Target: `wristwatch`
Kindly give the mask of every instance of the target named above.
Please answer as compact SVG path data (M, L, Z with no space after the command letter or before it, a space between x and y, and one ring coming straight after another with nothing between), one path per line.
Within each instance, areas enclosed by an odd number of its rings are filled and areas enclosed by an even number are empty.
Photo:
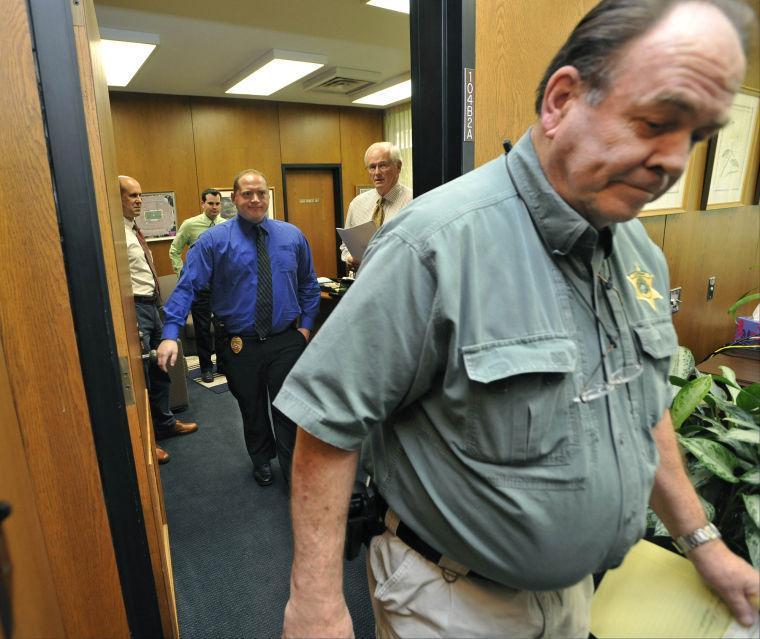
M674 540L675 545L681 553L685 555L692 550L705 543L712 540L721 538L720 532L714 524L708 523L707 525L699 528L687 534L680 536Z

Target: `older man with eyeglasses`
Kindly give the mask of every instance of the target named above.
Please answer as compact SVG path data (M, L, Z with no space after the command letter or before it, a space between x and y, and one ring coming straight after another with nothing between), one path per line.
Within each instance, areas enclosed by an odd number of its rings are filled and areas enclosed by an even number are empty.
M350 202L346 218L345 227L350 228L373 221L378 228L394 217L412 200L412 190L399 182L402 164L399 148L388 142L377 142L369 146L365 153L364 162L375 188L359 194ZM360 266L360 258L351 255L345 244L341 244L341 258L351 271L355 271Z
M344 529L359 451L385 502L385 532L372 538L367 555L369 586L380 637L588 637L593 574L618 565L643 534L649 502L699 573L746 626L757 620L760 574L726 547L707 517L682 465L669 413L668 361L678 345L666 296L670 284L665 259L635 217L644 205L668 190L682 173L693 145L723 127L745 71L747 43L755 19L747 6L736 0L603 0L580 22L548 68L538 90L535 123L510 152L419 198L376 234L366 253L359 282L353 286L284 383L274 405L300 425L294 457L292 501L294 552L290 598L284 614L284 636L351 636L351 624L342 591Z

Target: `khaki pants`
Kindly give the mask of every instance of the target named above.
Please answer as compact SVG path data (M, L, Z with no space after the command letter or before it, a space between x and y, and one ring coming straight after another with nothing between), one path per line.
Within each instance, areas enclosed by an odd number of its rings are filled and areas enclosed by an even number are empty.
M522 637L587 637L593 584L591 576L568 588L557 591L538 592L520 591L478 578L458 577L451 581L444 578L440 567L425 559L390 532L386 532L372 539L367 558L369 587L374 611L378 639L426 637Z

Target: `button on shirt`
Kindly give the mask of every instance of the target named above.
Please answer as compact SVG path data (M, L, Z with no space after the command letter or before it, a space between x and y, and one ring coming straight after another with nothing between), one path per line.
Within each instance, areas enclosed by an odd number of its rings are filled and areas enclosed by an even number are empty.
M217 215L215 219L211 220L205 213L201 213L186 220L182 223L171 245L169 252L174 272L179 274L182 269L183 265L181 254L186 245L193 246L201 234L213 227L226 221L221 215Z
M189 252L176 288L164 307L165 321L163 335L164 339L176 339L189 311L194 293L211 284L211 308L230 334L253 335L257 284L257 259L255 225L238 216L223 224L218 225L203 233ZM273 294L272 334L282 332L300 317L300 326L312 330L319 308L320 292L313 266L311 253L306 239L298 228L288 223L266 218L261 224L267 234L267 243L271 266Z
M658 459L651 431L670 402L667 368L677 343L666 298L669 285L665 260L636 219L600 234L560 198L545 178L527 133L510 153L416 199L403 213L379 229L364 258L361 281L351 288L292 370L273 405L311 434L341 449L362 450L365 466L400 519L436 550L486 577L521 590L554 590L579 582L586 575L618 564L643 533L645 513ZM588 403L574 402L608 346L591 306L620 341L602 368L607 374L623 364L642 361L644 374L606 396ZM615 286L603 290L596 270Z
M345 224L345 228L352 228L371 221L378 199L382 196L373 188L355 197L349 205ZM383 198L384 223L396 216L400 211L412 201L412 190L397 182ZM350 253L345 245L341 243L341 259L345 262Z
M150 297L156 293L154 280L152 272L145 257L143 249L134 231L134 221L123 217L124 221L125 234L132 290L133 295Z

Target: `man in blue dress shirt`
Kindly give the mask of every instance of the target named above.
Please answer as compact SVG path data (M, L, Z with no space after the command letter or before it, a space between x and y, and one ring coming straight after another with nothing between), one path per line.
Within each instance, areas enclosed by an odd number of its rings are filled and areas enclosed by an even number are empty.
M211 284L211 309L219 321L220 333L218 351L232 392L239 404L242 416L246 445L254 467L254 478L262 487L272 483L271 459L277 454L285 479L289 480L296 428L295 424L269 403L276 396L286 376L306 346L319 309L320 292L308 243L302 232L294 225L268 218L269 193L265 176L258 171L248 169L236 175L233 185L233 199L239 215L227 223L212 228L202 235L189 252L177 286L164 306L165 320L161 344L158 349L158 365L164 369L175 362L177 354L177 338L196 294ZM272 423L268 420L271 406Z

